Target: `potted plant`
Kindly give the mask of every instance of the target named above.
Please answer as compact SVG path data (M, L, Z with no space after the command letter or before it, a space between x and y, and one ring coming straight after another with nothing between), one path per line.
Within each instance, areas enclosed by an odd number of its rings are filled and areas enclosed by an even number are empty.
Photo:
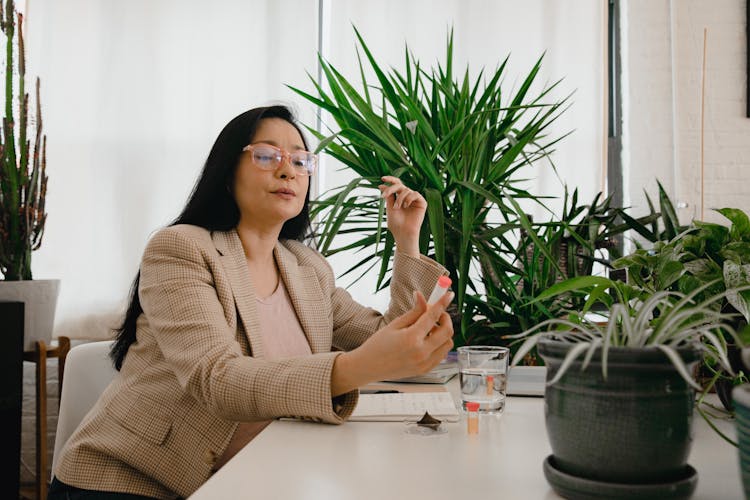
M649 209L648 215L635 219L625 211L621 211L620 215L625 223L617 229L623 229L631 230L647 242L653 243L674 238L689 227L680 223L673 204L661 183L657 180L659 199L659 210L657 211L654 203L648 193L644 189L644 193ZM637 239L632 239L638 249L644 248L642 242Z
M628 278L630 282L650 292L669 290L689 293L709 282L713 284L698 294L697 300L704 300L712 296L721 295L723 300L715 303L715 307L727 313L734 313L733 328L744 335L750 335L745 330L750 319L750 292L747 288L750 284L750 219L742 210L731 208L715 210L731 222L728 226L694 220L689 226L682 227L679 233L667 233L668 239L656 241L651 249L641 248L632 253L613 262L614 267L628 269ZM720 370L708 359L705 369L714 379L710 383L716 383L716 389L722 402L727 409L732 410L730 391L734 385L747 381L741 365L739 349L732 346L729 351L734 374Z
M574 297L551 296L538 299L539 295L553 285L569 277L591 275L595 261L609 267L609 260L597 256L596 250L607 248L609 257L618 255L613 240L627 229L629 225L618 223L622 210L611 206L611 197L601 199L601 194L597 194L592 202L586 205L579 204L577 189L570 196L565 189L561 218L538 224L530 221L518 231L518 243L502 239L503 251L496 257L482 259L483 281L486 292L484 297L470 296L468 309L475 320L469 328L467 340L471 343L495 344L505 335L524 331L547 319L560 316L566 309L583 305L581 298L570 301ZM476 318L483 318L492 328L482 328L483 321Z
M14 2L9 0L4 9L0 3L0 26L5 37L5 111L0 139L0 272L5 279L0 284L0 300L25 302L25 350L34 349L36 340L50 341L60 280L32 280L31 255L41 244L46 219L45 202L47 185L46 164L46 137L42 132L42 121L40 105L40 82L36 78L36 112L33 118L29 116L29 96L25 87L25 57L22 25L24 17L15 11ZM14 57L17 53L18 69L14 67Z
M428 211L420 236L421 252L431 255L449 270L456 294L456 343L499 343L504 333L524 330L514 318L547 318L555 313L536 306L529 312L520 311L542 284L535 273L541 261L549 261L544 280L567 275L560 260L563 239L569 241L572 258L568 263L575 265L593 254L596 244L606 238L607 230L599 231L601 224L614 224L609 202L596 199L590 206L578 204L576 193L561 220L533 223L521 207L522 199L544 206L544 199L522 188L528 169L547 159L564 135L551 135L550 126L568 106L568 99L552 100L551 93L558 83L532 92L543 59L538 59L514 94L504 88L507 58L494 71L470 80L469 69L454 75L452 33L448 35L445 62L426 70L406 47L404 70L384 71L355 28L359 46L377 82L367 81L361 60L362 90L356 90L347 77L321 58L327 90L311 78L315 91L314 95L291 86L294 91L329 114L335 122L329 136L308 128L321 141L318 150L323 150L357 175L350 183L330 190L314 203L312 213L320 219L320 251L329 255L355 248L365 256L343 274L378 271L378 287L386 287L394 243L383 223L383 203L376 188L382 175L398 175L406 185L425 194ZM528 261L518 257L530 249L537 256ZM589 233L589 223L598 230ZM345 234L349 240L334 239Z
M616 497L637 496L660 498L687 498L695 487L697 477L694 469L688 465L695 391L701 389L690 373L703 356L712 358L730 372L725 336L740 342L730 324L731 317L714 306L723 298L720 294L698 302L697 297L711 286L710 282L688 294L669 291L648 292L628 284L601 277L589 276L570 279L551 287L541 298L567 293L579 293L587 298L584 307L566 317L549 319L513 338L523 341L512 363L517 363L527 351L536 345L548 368L545 396L545 420L553 454L544 463L545 475L553 487L565 497L592 495ZM588 314L596 302L607 306L606 322L590 319Z

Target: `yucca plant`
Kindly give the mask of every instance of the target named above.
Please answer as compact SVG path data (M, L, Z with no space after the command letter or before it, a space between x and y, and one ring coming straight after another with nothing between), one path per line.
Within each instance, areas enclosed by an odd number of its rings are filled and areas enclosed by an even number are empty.
M327 255L350 249L362 250L363 258L346 272L363 274L378 268L378 287L386 286L394 243L383 222L384 206L376 188L384 174L399 176L408 187L423 192L430 206L420 236L421 252L431 254L448 269L454 282L458 312L463 313L469 296L482 293L483 262L492 261L502 270L513 266L501 257L521 228L526 230L546 258L554 258L525 215L519 202L524 199L542 204L544 199L531 195L523 186L528 167L547 159L565 134L553 135L549 127L567 107L568 97L554 100L551 93L559 81L534 92L542 61L541 56L513 93L506 88L508 57L489 75L481 71L472 79L468 67L459 75L454 75L452 31L448 36L445 62L426 70L406 47L403 70L383 70L355 28L355 34L376 81L367 81L365 66L360 58L361 90L357 90L344 75L321 57L320 61L328 88L319 85L311 78L317 94L313 95L291 86L291 89L332 116L331 135L309 130L321 140L318 150L323 150L357 174L351 182L325 193L313 206L313 216L321 216L320 249ZM460 314L461 324L460 343L473 318ZM333 238L342 234L352 238L349 243L339 243ZM550 160L546 167L554 168Z
M42 133L42 119L40 105L40 81L36 78L36 115L32 138L27 137L27 128L31 126L28 113L29 96L25 88L25 57L23 33L23 16L15 11L14 1L8 0L4 9L0 2L0 26L6 38L5 77L5 110L0 137L0 272L9 281L32 279L31 264L31 252L41 245L46 218L45 209L45 199L47 183L46 166L46 137ZM18 56L18 70L16 74L13 62L15 52ZM14 106L18 106L18 122L14 116Z

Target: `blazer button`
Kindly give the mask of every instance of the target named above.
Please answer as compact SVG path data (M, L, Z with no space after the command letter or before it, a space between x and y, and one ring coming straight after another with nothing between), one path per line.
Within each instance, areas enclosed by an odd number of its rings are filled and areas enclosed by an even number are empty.
M204 460L208 465L212 465L216 462L217 457L215 452L211 450L207 450L204 454Z

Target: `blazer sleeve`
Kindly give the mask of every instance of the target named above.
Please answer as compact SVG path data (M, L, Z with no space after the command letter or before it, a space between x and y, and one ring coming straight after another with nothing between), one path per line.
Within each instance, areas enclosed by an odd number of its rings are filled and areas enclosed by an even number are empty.
M351 412L356 402L356 393L332 399L330 388L331 373L337 353L333 352L280 360L265 360L244 356L236 339L236 314L234 302L222 296L221 301L214 278L219 269L213 269L207 248L202 248L194 238L173 227L161 231L152 238L145 251L141 268L139 296L148 324L166 362L174 373L181 387L218 417L229 420L243 421L291 416L332 423L341 423Z
M383 314L371 308L365 307L355 301L348 292L341 288L335 288L332 299L333 315L333 342L336 347L345 350L350 350L359 346L377 330L408 310L413 306L413 291L419 291L428 298L439 277L447 274L446 268L426 256L413 257L397 251L394 258L393 270L390 288L390 301L388 309Z

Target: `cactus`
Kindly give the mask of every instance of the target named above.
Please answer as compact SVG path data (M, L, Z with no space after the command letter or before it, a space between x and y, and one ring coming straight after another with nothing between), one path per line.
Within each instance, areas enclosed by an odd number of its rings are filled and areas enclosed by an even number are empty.
M13 0L7 0L4 8L0 0L0 26L6 39L5 76L5 113L0 130L0 273L9 281L32 279L31 266L31 252L40 247L46 219L45 200L47 183L46 166L46 137L42 133L42 120L40 102L40 80L36 78L36 112L33 141L27 138L29 96L25 89L25 60L23 30L23 15L16 12ZM14 48L18 57L18 70L15 74L13 62ZM18 106L18 130L16 135L16 122L14 118L14 104ZM14 96L14 88L17 84L18 93Z

